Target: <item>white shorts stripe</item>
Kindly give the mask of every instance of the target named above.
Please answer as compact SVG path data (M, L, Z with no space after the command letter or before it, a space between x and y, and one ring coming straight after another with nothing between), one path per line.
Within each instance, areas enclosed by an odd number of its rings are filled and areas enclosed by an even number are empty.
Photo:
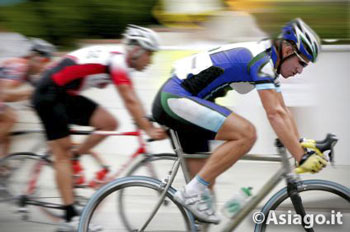
M212 131L216 132L220 129L226 118L221 114L215 111L196 102L186 98L172 98L168 100L168 105L173 112L173 113L182 118L198 126L206 129Z

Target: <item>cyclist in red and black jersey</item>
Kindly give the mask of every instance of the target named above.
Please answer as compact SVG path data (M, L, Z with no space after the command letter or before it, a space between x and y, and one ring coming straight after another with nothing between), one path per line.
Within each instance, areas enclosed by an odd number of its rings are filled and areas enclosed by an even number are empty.
M77 148L72 153L71 146L71 139L69 135L69 125L72 124L92 126L100 130L115 130L118 125L116 119L105 109L86 97L80 95L81 91L92 87L103 88L110 83L114 84L129 112L137 124L141 128L153 139L161 139L167 136L161 128L156 128L144 117L145 113L141 103L134 90L130 76L132 70L142 71L151 61L152 54L158 50L159 45L156 33L152 30L130 24L124 35L124 46L95 46L84 48L71 52L53 67L45 72L36 89L33 99L35 109L42 121L45 129L49 145L55 157L55 165L58 186L65 205L66 211L64 227L70 226L73 228L77 223L77 213L73 205L74 199L72 188L71 160L72 155L84 154L106 137L102 135L91 135ZM91 231L97 231L99 228L90 228Z

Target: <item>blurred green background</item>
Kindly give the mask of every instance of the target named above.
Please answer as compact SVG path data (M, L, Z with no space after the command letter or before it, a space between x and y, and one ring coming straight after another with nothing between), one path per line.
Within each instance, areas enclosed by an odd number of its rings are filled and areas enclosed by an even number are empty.
M156 4L160 4L158 0L46 0L0 0L0 31L11 31L23 34L27 36L40 37L48 40L63 47L71 46L75 43L76 39L113 38L119 38L126 25L130 23L141 25L157 25L162 26L152 12ZM320 0L318 1L287 1L283 0L277 1L247 1L243 3L248 12L254 16L258 25L266 32L271 35L276 35L280 30L281 25L293 18L297 17L301 17L313 27L323 39L340 39L338 43L350 43L349 1L337 1L333 0L325 1ZM224 6L229 1L223 1ZM235 10L235 7L231 7L230 10Z
M265 7L271 11L253 13L259 26L265 31L272 35L274 35L279 32L281 25L293 18L300 17L305 21L324 39L342 39L338 42L345 43L349 43L350 35L350 10L349 6L350 1L340 1L333 0L329 1L277 1Z
M40 37L48 40L57 45L73 45L76 38L118 38L123 31L126 25L130 23L142 25L157 24L157 22L152 15L151 10L157 0L27 0L17 4L4 5L0 6L0 30L12 31L33 37Z

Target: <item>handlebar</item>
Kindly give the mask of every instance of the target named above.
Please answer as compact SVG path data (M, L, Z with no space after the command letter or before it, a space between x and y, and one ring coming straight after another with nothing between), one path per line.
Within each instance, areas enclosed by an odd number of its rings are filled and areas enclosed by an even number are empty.
M338 140L338 139L335 134L328 133L325 139L317 141L313 140L309 140L305 142L302 143L303 147L306 148L314 149L317 153L317 149L322 155L325 152L329 151L328 156L330 162L333 163L334 157L334 147L336 144Z
M312 149L319 155L323 157L325 154L323 153L329 151L328 154L328 159L333 165L334 159L334 147L336 144L338 140L338 139L335 134L328 133L325 139L317 141L313 140L307 140L304 142L302 142L303 149L304 148L308 148ZM298 166L295 170L296 173L301 173L306 172L303 170L299 167Z
M329 151L328 156L329 161L333 164L334 160L334 147L336 144L338 140L338 139L335 134L328 133L325 138L326 139L315 141L317 140L308 140L305 142L303 142L302 146L305 148L309 148L317 151L317 149L322 156L324 154L322 153ZM280 141L279 139L276 139L275 144L275 146L279 148L283 148L284 146Z
M320 141L316 141L316 147L323 153L324 151L331 150L329 151L333 152L333 149L338 140L338 139L335 134L328 133L325 139Z

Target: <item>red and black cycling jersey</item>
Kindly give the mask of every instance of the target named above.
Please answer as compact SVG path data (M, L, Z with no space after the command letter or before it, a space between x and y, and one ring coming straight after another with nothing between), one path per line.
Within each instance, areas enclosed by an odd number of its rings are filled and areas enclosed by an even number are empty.
M115 85L119 85L123 84L132 85L130 78L130 73L132 70L128 67L124 50L119 46L90 46L92 47L83 48L72 52L63 57L64 58L48 70L50 76L54 83L59 86L64 88L69 95L79 95L81 91L94 87L99 88L103 88L110 83L114 83Z

